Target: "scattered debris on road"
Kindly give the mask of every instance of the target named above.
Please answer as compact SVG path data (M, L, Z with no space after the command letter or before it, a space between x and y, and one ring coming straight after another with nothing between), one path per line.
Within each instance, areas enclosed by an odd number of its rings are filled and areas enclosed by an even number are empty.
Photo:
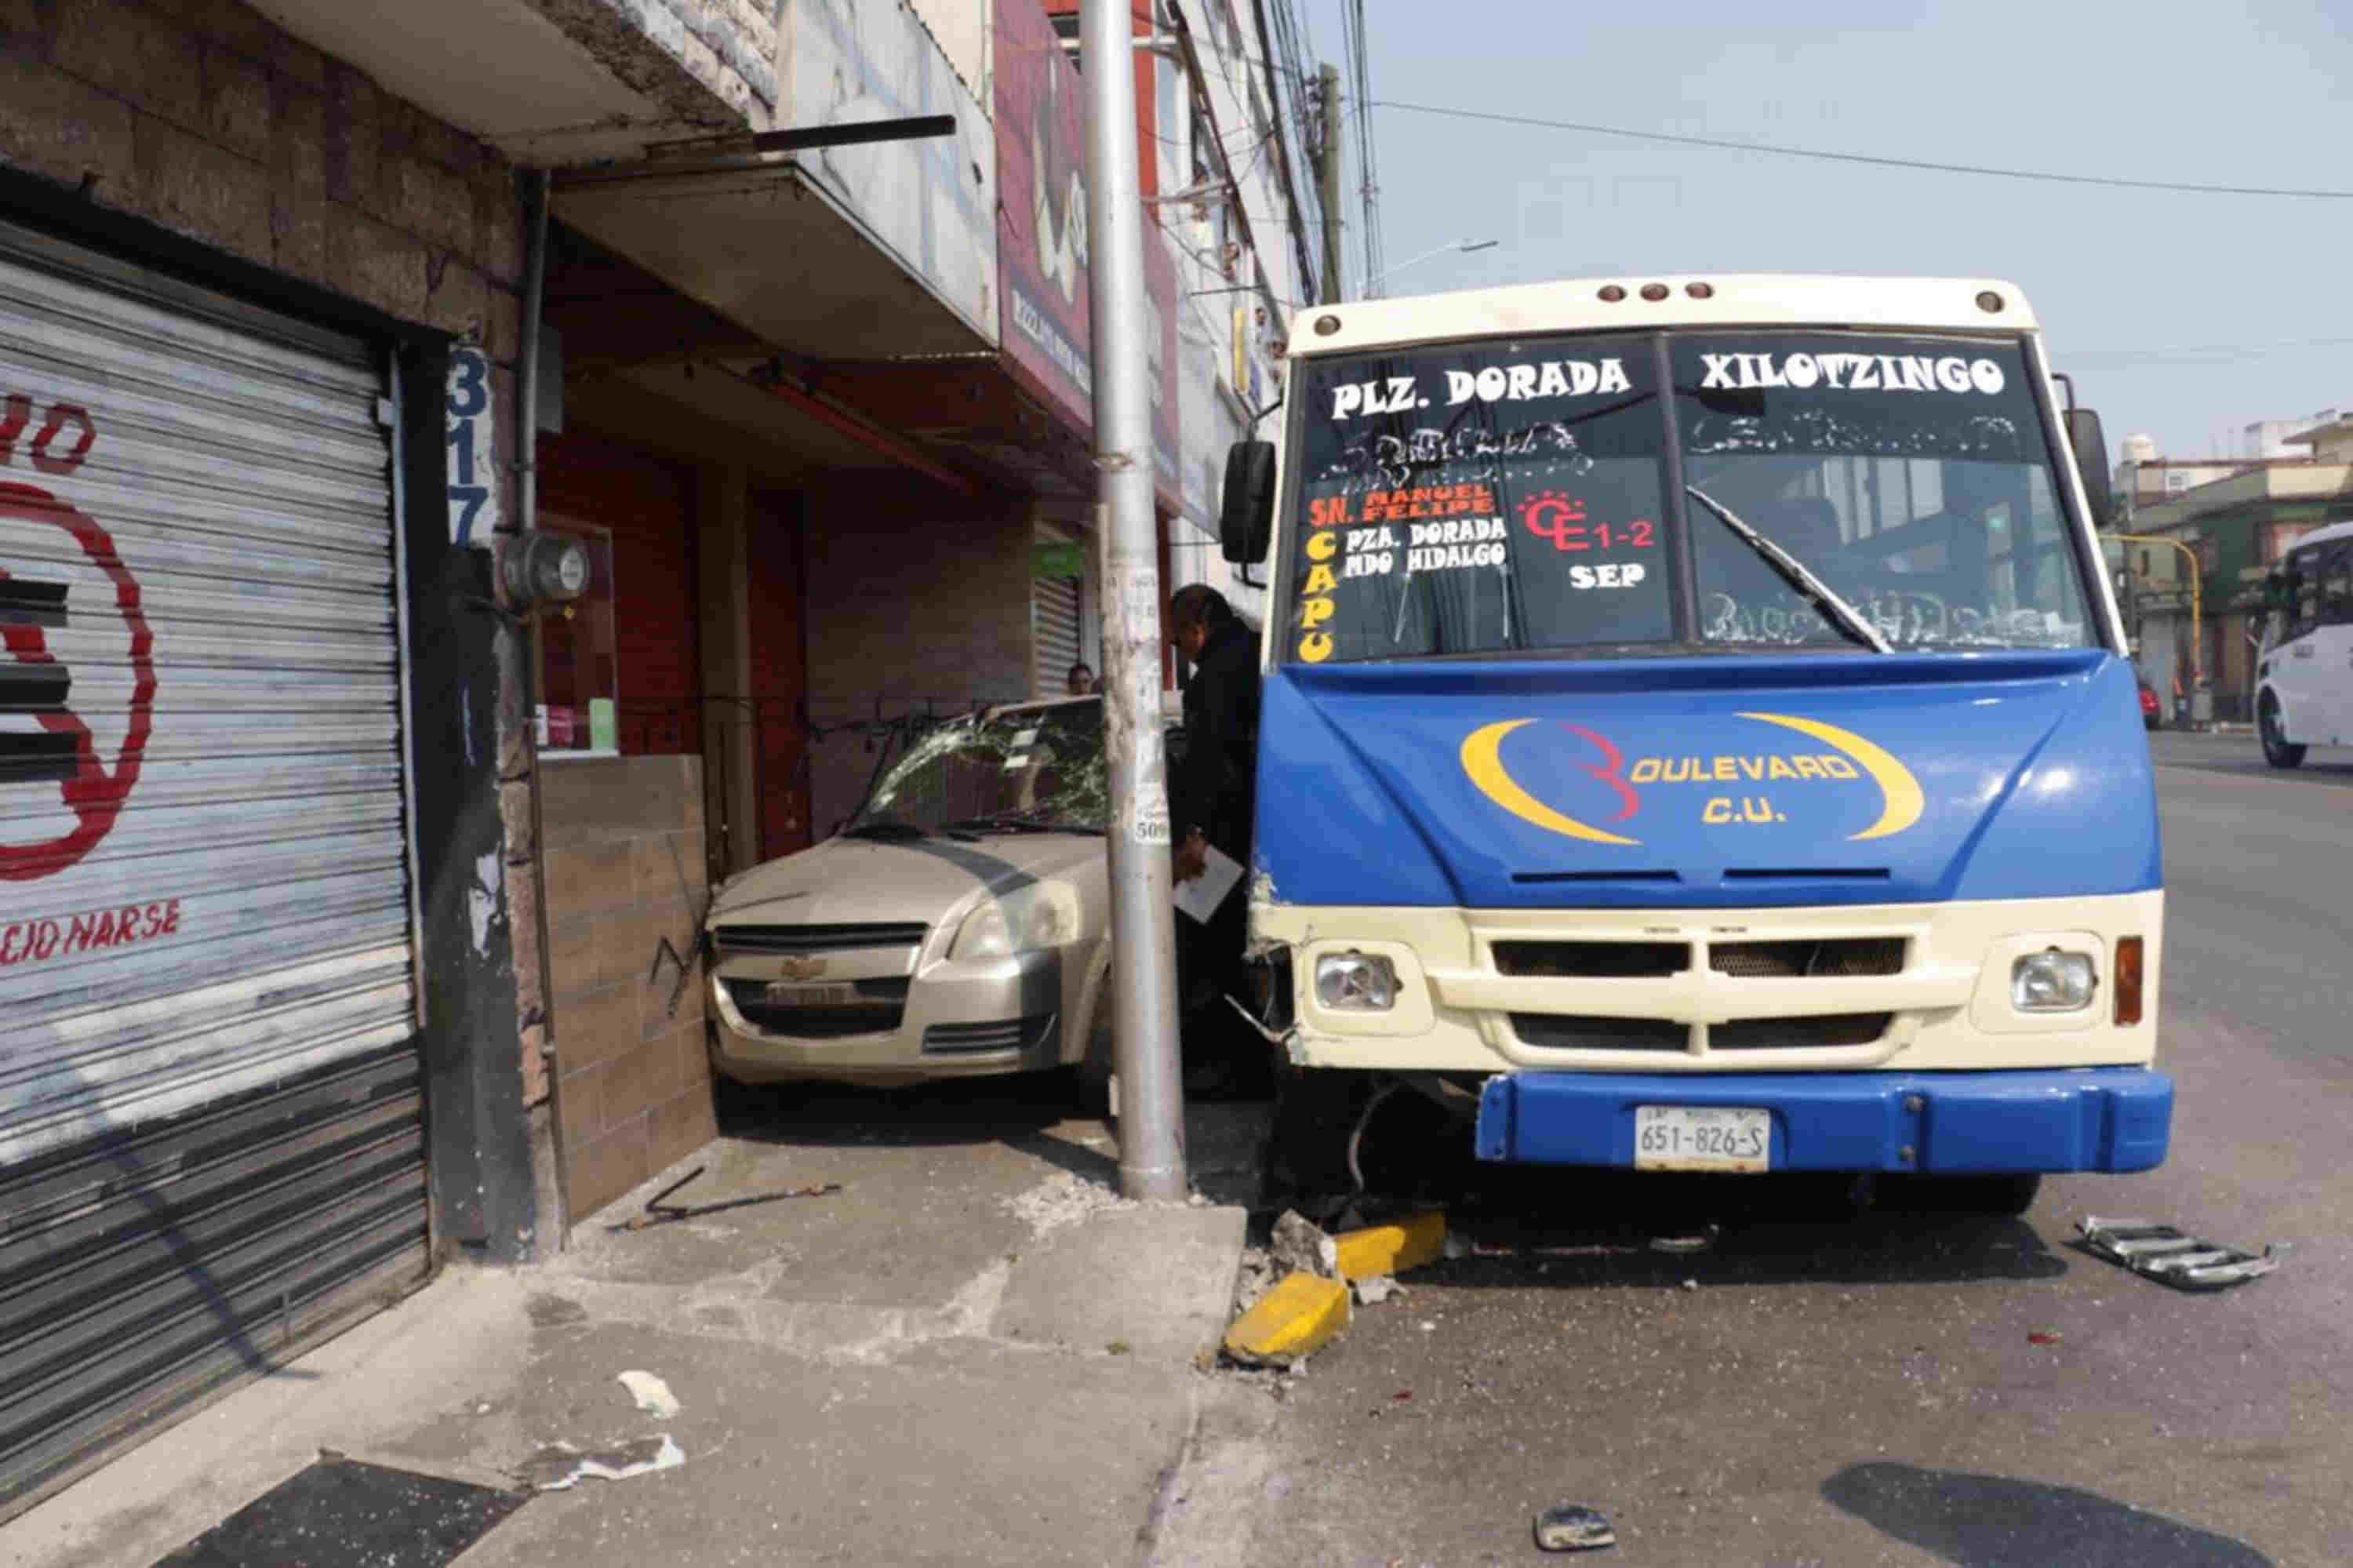
M2173 1225L2143 1220L2086 1216L2077 1222L2083 1247L2094 1255L2182 1290L2212 1291L2243 1284L2274 1271L2292 1251L2288 1244L2269 1244L2261 1255L2197 1238Z
M1236 1316L1221 1347L1228 1362L1253 1368L1295 1366L1349 1326L1356 1305L1376 1305L1407 1297L1394 1274L1438 1260L1448 1245L1445 1216L1434 1211L1333 1235L1295 1211L1284 1211L1272 1226L1268 1245L1245 1247L1233 1296Z
M629 1370L617 1373L617 1378L628 1391L639 1410L663 1420L670 1419L680 1413L681 1405L663 1379L655 1374L638 1370Z
M1286 1210L1272 1226L1269 1250L1273 1262L1284 1270L1336 1277L1341 1274L1338 1251L1335 1238L1296 1212Z
M637 1232L657 1225L786 1200L830 1195L843 1191L840 1182L830 1181L688 1207L675 1206L666 1201L704 1174L707 1167L699 1165L649 1200L640 1213L607 1229L614 1231Z
M1670 1255L1688 1255L1706 1252L1713 1248L1720 1235L1720 1224L1711 1222L1697 1232L1686 1234L1653 1236L1649 1244L1651 1250Z
M517 1478L539 1492L569 1489L584 1478L618 1479L682 1467L686 1456L667 1434L636 1439L613 1449L584 1452L560 1441L542 1448L526 1458L514 1471Z
M1082 1223L1097 1213L1136 1205L1109 1186L1071 1171L1056 1171L1032 1187L1004 1201L1005 1207L1029 1227L1035 1237L1041 1238L1068 1226Z
M1335 1238L1338 1274L1352 1280L1399 1274L1456 1254L1451 1251L1452 1239L1448 1236L1445 1214L1432 1210L1396 1221L1348 1231Z
M1237 1361L1259 1365L1286 1365L1314 1352L1343 1331L1351 1320L1351 1297L1347 1286L1335 1279L1303 1271L1289 1273L1258 1303L1235 1321L1223 1340L1225 1351Z
M1577 1504L1560 1504L1545 1510L1536 1516L1534 1528L1536 1546L1546 1552L1581 1552L1614 1546L1617 1539L1609 1518L1599 1510Z
M1232 1306L1232 1315L1238 1317L1258 1303L1283 1272L1266 1247L1251 1245L1244 1248L1239 1267Z

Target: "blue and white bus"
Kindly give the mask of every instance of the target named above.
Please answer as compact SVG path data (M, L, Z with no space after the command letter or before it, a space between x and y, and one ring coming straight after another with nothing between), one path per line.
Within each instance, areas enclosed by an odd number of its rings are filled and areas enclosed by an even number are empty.
M2022 1210L2043 1171L2148 1170L2167 1153L2172 1085L2154 1070L2163 903L2154 781L2126 641L2093 534L2107 482L2096 415L2061 406L2028 302L2001 281L1725 276L1585 281L1309 308L1293 323L1280 442L1243 442L1229 459L1223 534L1229 560L1271 563L1250 933L1290 1061L1324 1086L1400 1079L1466 1109L1482 1159L1654 1170L1900 1173L1981 1209Z

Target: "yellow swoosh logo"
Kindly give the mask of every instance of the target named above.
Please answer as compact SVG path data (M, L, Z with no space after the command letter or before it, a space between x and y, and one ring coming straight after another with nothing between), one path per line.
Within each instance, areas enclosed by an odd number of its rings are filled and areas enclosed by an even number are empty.
M1615 845L1636 845L1641 842L1597 829L1572 819L1535 799L1512 778L1500 759L1500 745L1509 734L1537 721L1530 718L1503 721L1482 727L1464 739L1459 758L1467 775L1489 799L1526 821L1548 831L1593 842Z
M1740 716L1777 725L1811 736L1841 751L1864 769L1882 789L1884 805L1882 816L1864 831L1850 836L1852 842L1892 836L1909 828L1921 817L1925 803L1924 792L1905 764L1875 744L1845 729L1814 719L1764 713L1742 713Z

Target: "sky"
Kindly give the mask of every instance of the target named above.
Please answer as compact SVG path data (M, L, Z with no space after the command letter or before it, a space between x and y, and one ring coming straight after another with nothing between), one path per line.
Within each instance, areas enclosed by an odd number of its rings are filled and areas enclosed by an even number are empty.
M2168 458L2234 453L2249 422L2353 409L2353 200L2169 193L1889 169L1486 123L1375 107L1379 206L1390 295L1598 275L1771 271L1989 276L2015 283L2037 311L2055 368L2073 376L2079 401L2100 411L2112 450L2128 432L2148 433ZM2242 0L2229 6L2180 0L1788 0L1603 5L1569 0L1361 0L1371 41L1372 97L1664 132L1903 158L2133 179L2353 192L2353 0ZM1315 57L1345 69L1341 0L1297 0ZM1350 296L1362 281L1359 175L1346 170ZM1464 239L1501 241L1491 249L1402 262Z

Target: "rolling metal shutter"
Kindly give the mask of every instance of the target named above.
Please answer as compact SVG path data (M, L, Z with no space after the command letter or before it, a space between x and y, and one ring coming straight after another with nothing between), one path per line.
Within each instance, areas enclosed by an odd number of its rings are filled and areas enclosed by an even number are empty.
M237 306L134 269L0 227L0 1512L86 1461L111 1438L227 1379L265 1369L307 1330L423 1277L428 1257L390 445L384 380L364 345Z
M1077 578L1033 577L1031 615L1033 658L1033 694L1049 697L1065 694L1070 669L1081 658L1080 586Z

